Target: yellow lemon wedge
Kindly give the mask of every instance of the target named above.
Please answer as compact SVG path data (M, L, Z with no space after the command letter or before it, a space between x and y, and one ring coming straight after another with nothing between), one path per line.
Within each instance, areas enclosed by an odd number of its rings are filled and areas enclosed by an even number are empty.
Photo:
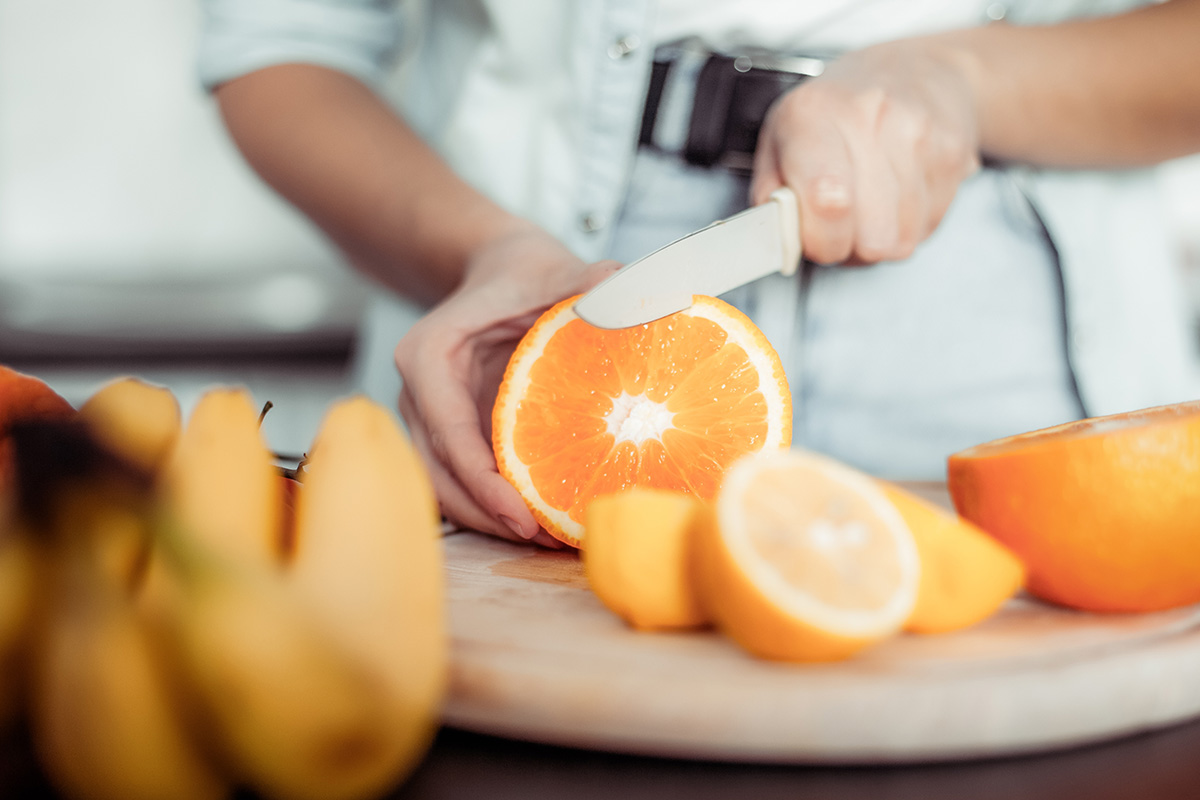
M696 596L690 571L692 538L703 504L693 496L679 491L634 488L596 498L590 503L585 513L585 533L582 557L586 577L593 591L607 607L636 629L647 630L690 628L703 625L708 619Z
M943 633L962 629L980 622L993 614L1023 586L1025 571L1021 561L1003 545L966 520L894 485L883 484L884 491L909 526L921 560L921 577L916 604L904 628L913 633Z
M703 525L697 530L694 571L703 605L724 633L755 656L778 660L806 662L843 659L899 631L910 616L918 595L920 565L917 548L905 521L876 481L853 469L820 455L793 450L758 453L738 459L730 468Z

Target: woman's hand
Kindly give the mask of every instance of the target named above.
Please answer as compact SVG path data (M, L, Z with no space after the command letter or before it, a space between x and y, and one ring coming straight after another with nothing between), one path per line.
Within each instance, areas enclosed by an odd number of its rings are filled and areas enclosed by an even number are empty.
M929 45L926 40L911 40L872 47L847 55L831 64L824 74L803 83L780 98L767 115L757 145L751 193L753 203L765 202L772 191L786 184L796 193L800 209L801 237L806 258L821 263L864 263L905 258L935 229L948 208L961 181L979 168L979 138L974 97L970 82L950 52Z
M511 539L530 540L552 547L562 546L541 529L517 491L498 472L491 444L491 414L500 381L516 345L541 312L557 301L590 288L617 268L615 261L586 265L553 238L535 226L523 226L481 247L470 260L460 286L422 318L397 345L394 358L403 381L399 407L415 444L428 466L443 515L459 525Z

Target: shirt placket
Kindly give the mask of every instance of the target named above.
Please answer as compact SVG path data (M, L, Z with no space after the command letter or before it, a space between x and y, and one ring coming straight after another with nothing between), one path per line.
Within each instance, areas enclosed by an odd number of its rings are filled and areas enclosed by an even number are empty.
M575 199L575 218L571 238L572 249L587 261L595 261L607 250L612 236L612 226L624 197L637 145L638 132L653 53L650 37L650 3L645 0L621 0L605 2L594 0L583 4L575 33L576 55L581 74L586 76L580 99L582 124L580 133L578 190Z

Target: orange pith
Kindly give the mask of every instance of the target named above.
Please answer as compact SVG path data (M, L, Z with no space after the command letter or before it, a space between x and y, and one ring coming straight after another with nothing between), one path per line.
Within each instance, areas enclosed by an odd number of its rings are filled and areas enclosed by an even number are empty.
M986 443L952 455L948 462L948 485L958 512L1011 548L1027 566L1029 592L1049 601L1086 610L1123 612L1156 610L1200 602L1200 538L1196 534L1200 508L1200 401L1090 419Z
M493 437L500 472L521 491L534 514L552 535L572 544L580 544L584 512L591 498L635 486L677 490L710 499L727 467L739 455L768 447L784 447L790 443L791 409L781 364L766 339L741 313L717 299L698 297L690 310L635 328L605 331L586 324L571 311L574 297L548 310L528 333L511 360L499 393L493 419Z

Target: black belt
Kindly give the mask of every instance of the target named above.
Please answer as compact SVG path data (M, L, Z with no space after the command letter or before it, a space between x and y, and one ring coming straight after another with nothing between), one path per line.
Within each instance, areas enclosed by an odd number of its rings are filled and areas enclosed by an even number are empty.
M769 107L780 95L807 78L818 75L823 71L825 62L818 58L772 55L740 56L710 55L698 73L686 144L681 155L690 163L707 167L716 165L738 170L750 170L759 130ZM643 114L639 142L652 147L655 121L672 62L656 61L653 66Z

